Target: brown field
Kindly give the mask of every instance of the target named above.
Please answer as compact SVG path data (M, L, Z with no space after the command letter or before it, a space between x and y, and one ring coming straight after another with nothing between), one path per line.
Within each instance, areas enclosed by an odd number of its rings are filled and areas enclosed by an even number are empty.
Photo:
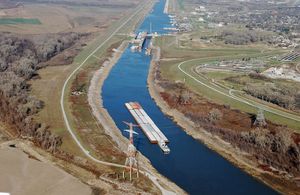
M13 8L5 9L0 9L0 19L5 18L29 18L38 19L42 24L18 24L0 25L0 31L3 31L24 34L35 34L48 33L67 32L71 31L76 32L97 32L105 29L114 21L119 19L132 9L136 7L138 0L132 1L128 0L120 1L116 1L108 3L105 1L95 1L91 0L83 1L51 1L51 3L46 3L50 1L22 1L24 5ZM14 2L11 3L13 6ZM94 6L89 6L90 4Z
M2 148L0 151L1 156L0 161L1 166L0 167L0 186L1 192L8 192L15 195L22 194L45 194L43 195L52 194L73 194L75 195L90 194L93 192L89 186L82 183L77 179L73 176L54 166L49 163L45 163L29 157L24 153L20 150L15 148Z

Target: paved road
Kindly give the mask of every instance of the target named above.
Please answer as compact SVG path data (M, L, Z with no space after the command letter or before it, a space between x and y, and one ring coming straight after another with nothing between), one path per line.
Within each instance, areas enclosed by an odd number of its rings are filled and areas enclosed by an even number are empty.
M195 77L184 70L183 71L182 65L186 63L198 60L201 60L199 59L193 59L185 61L184 61L179 64L177 66L180 71L189 77L194 80L198 83L220 94L228 97L235 100L253 107L261 109L276 115L289 119L299 122L300 122L300 117L296 115L291 114L283 111L280 111L270 107L251 100L245 100L242 98L236 96L231 92L233 92L231 89L226 93L201 81Z
M94 56L94 54L106 44L118 31L122 28L146 6L144 5L143 5L136 11L123 23L104 41L84 59L84 60L68 77L65 81L62 90L60 102L61 109L63 114L63 118L66 126L73 139L86 156L90 159L96 162L104 165L116 167L125 168L126 167L122 164L118 164L99 160L92 156L87 149L84 148L84 147L76 136L70 125L69 120L66 113L64 105L64 100L66 88L70 80L75 74L90 58ZM145 175L161 190L162 194L174 194L174 193L167 190L162 187L157 180L157 176L156 178L151 172L147 171L140 171L141 173Z

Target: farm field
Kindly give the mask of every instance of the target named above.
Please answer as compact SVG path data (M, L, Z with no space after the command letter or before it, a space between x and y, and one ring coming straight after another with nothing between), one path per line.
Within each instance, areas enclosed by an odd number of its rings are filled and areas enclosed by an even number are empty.
M1 9L0 12L0 32L11 32L21 34L38 34L49 33L68 32L68 31L85 33L90 32L97 32L105 30L109 26L111 21L117 21L120 17L124 17L128 14L130 9L135 7L139 1L118 1L110 2L87 0L89 1L55 1L51 2L47 1L22 1L22 5L15 1L11 1L6 5L0 4Z
M14 148L4 147L0 149L1 158L0 162L1 164L0 171L1 169L0 182L0 187L2 191L10 192L17 195L18 194L64 194L68 193L77 194L91 194L92 192L91 188L87 185L81 182L75 177L48 163L42 162L38 160L31 158L21 150ZM36 181L38 177L38 185Z

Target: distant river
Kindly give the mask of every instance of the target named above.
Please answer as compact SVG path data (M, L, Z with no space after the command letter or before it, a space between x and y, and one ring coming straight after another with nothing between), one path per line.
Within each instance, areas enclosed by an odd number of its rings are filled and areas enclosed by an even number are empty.
M169 118L162 113L150 96L147 87L147 77L151 58L143 53L132 53L129 46L125 51L117 63L113 68L104 83L102 91L104 106L108 111L120 130L127 128L121 121L135 121L126 109L124 103L131 101L138 101L161 130L163 131L170 141L169 146L172 152L168 155L164 155L158 145L151 145L148 140L140 129L137 130L139 134L135 141L137 147L151 162L154 167L162 174L174 182L190 194L196 194L211 195L215 194L242 195L255 195L278 194L262 183L261 183L234 166L215 152L209 149L204 145L187 134ZM163 12L165 0L160 0L155 6L153 10L145 19L137 31L149 31L151 22L153 32L164 33L163 27L170 27L169 21L169 17ZM123 135L128 137L128 133Z

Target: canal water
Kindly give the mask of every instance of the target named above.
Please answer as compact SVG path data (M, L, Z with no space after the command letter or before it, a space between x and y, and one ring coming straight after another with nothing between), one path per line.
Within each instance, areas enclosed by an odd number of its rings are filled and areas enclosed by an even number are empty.
M158 145L151 145L148 140L140 129L135 129L139 134L135 139L135 144L138 150L142 152L151 162L154 167L161 173L186 191L190 194L208 194L212 195L216 194L241 195L245 195L276 194L276 192L253 178L231 164L219 155L188 135L169 118L162 113L150 96L147 87L147 78L151 57L141 53L132 53L129 46L111 71L103 86L102 93L104 106L116 123L120 130L127 128L121 121L135 122L133 118L124 106L125 103L131 101L138 101L149 115L170 141L169 146L172 152L167 155L163 154ZM145 19L137 31L149 31L150 23L152 24L152 31L162 34L167 33L162 27L169 27L169 17L163 13L165 0L162 0L155 4L153 10ZM129 136L122 131L122 134L127 137Z

